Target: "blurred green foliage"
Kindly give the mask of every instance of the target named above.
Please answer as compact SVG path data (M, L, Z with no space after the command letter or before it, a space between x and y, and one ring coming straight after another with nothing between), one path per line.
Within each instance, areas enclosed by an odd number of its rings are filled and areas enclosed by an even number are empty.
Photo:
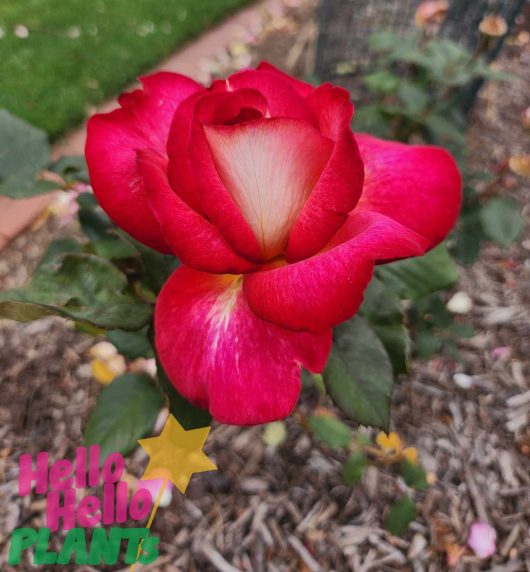
M369 47L376 55L374 69L363 78L364 84L371 95L370 103L357 110L353 127L359 131L366 131L378 136L408 142L414 136L419 136L430 142L447 147L460 162L463 158L466 118L462 108L463 88L478 80L497 80L508 79L504 75L491 69L478 54L473 54L457 44L446 39L426 38L416 32L404 38L392 32L379 32L369 35Z
M44 129L53 139L85 118L87 108L109 97L113 97L139 74L146 71L180 44L190 39L231 11L248 2L248 0L1 0L0 5L0 106Z

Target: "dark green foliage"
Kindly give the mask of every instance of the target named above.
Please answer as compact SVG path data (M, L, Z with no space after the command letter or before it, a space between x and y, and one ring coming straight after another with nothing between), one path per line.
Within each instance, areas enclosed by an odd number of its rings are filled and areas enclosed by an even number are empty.
M371 328L365 318L357 316L334 329L333 349L324 373L324 381L329 394L337 406L350 418L362 424L373 425L388 431L390 400L394 378L391 363L382 343Z
M50 161L50 148L46 133L19 118L12 115L5 110L0 109L0 195L16 198L27 197L52 190L58 186L44 181L36 181L36 176L40 170L46 167Z
M355 451L350 454L343 467L343 479L346 485L352 486L360 482L366 465L366 459L364 454L359 451Z
M349 428L343 422L336 418L322 415L312 415L309 419L309 426L320 441L333 448L342 448L348 446L352 439L352 434Z
M152 307L138 299L130 291L126 276L106 259L80 252L81 247L73 241L61 241L52 245L27 286L0 293L0 317L25 322L49 315L58 315L75 321L84 322L99 328L118 328L126 330L136 330L149 323L152 313Z
M137 440L145 436L152 430L157 417L163 405L162 399L151 378L147 374L129 373L116 379L101 392L87 424L85 431L85 446L96 444L101 447L101 463L110 452L118 452L124 454L130 453L137 445Z
M402 535L407 531L409 524L416 518L416 509L415 504L408 496L404 496L391 506L386 517L386 526L391 533L398 536Z

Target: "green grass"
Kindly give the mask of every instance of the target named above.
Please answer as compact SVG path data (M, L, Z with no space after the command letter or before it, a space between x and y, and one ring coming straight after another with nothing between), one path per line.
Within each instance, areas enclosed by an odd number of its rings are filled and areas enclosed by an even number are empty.
M115 95L139 74L154 65L177 47L249 0L0 0L0 106L44 129L54 138L81 122L90 106ZM29 32L27 39L16 36L17 26L25 26Z

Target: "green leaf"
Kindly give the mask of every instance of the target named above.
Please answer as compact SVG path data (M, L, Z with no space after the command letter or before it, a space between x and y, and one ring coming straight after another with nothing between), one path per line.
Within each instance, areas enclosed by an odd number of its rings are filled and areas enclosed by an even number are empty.
M82 230L89 240L91 247L96 254L105 258L114 259L118 259L131 258L138 255L137 251L129 241L123 239L117 232L117 228L107 215L99 206L94 196L90 193L82 193L78 198L78 202L80 206L78 213L79 222Z
M105 329L96 327L90 324L82 322L74 322L74 326L76 330L89 335L99 337L104 336L108 333Z
M365 318L357 316L334 329L333 348L324 373L324 381L329 394L337 406L350 418L359 423L379 427L388 431L390 402L393 383L392 365L383 345L369 325Z
M352 486L360 482L366 465L366 459L363 453L358 451L356 451L351 453L351 454L346 461L343 467L343 480L347 486Z
M385 54L387 62L392 62L401 61L419 64L424 63L425 57L420 51L418 45L417 37L413 35L405 37L390 31L382 31L369 34L368 43L370 49L376 52Z
M380 31L369 34L368 39L368 44L370 49L376 51L390 51L399 43L400 39L398 35L393 32L387 31Z
M39 263L37 269L49 267L53 268L57 263L57 258L61 255L69 253L78 253L82 252L82 245L76 240L72 238L60 239L52 242L49 246Z
M390 123L387 117L383 114L381 106L375 104L362 106L355 114L352 121L352 129L357 132L366 132L379 137L386 138L390 137L392 132Z
M339 448L346 447L351 441L353 437L350 428L337 418L320 415L312 415L309 419L309 426L320 441L333 448Z
M482 241L484 237L483 233L478 209L474 209L462 213L460 217L459 225L455 234L455 241L454 254L458 261L465 265L469 265L476 261L479 255Z
M24 323L36 320L38 319L57 314L53 310L41 305L28 303L22 303L18 301L2 301L2 293L0 293L0 318L13 320Z
M407 459L403 459L401 464L400 471L407 485L418 490L423 490L428 487L427 476L425 471L421 465L411 462Z
M50 148L46 133L23 120L12 115L7 110L0 110L0 195L16 198L21 198L43 193L57 188L57 184L53 184L43 181L36 182L35 178L38 172L46 167L50 160Z
M485 236L503 246L507 246L518 238L524 226L524 220L521 214L520 206L513 200L506 198L494 198L487 203L480 211L480 219Z
M364 294L364 300L359 312L364 316L372 323L401 323L403 320L403 314L399 297L394 290L387 288L385 284L378 278L373 278Z
M433 79L442 86L453 87L460 87L464 86L477 78L482 78L490 80L503 80L510 79L510 76L491 69L488 64L457 43L446 39L434 39L429 42L426 48L426 53L428 64L427 68Z
M409 299L416 299L431 293L448 287L455 283L458 278L457 270L447 250L447 246L443 243L423 256L399 261L379 267L376 272L378 277L388 286L392 287L401 297Z
M0 184L0 196L5 196L14 199L20 199L48 193L59 190L62 187L58 183L45 180L38 180L33 177L35 176L27 176L12 176Z
M0 318L6 318L25 323L44 317L56 314L53 310L49 310L42 306L34 304L22 304L17 301L2 301L2 297L9 298L9 291L4 292L0 292ZM51 243L43 257L40 261L35 272L36 273L40 270L47 272L48 265L52 269L56 258L63 254L70 253L76 253L81 251L81 245L74 239L61 239Z
M122 330L110 330L107 334L107 338L117 349L119 353L132 360L139 358L152 358L154 355L153 349L148 339L148 325L140 330L133 332L129 332Z
M472 55L466 49L452 41L445 39L433 39L427 44L425 52L428 63L427 68L433 78L441 85L451 87L462 86L470 82L475 76Z
M429 330L420 330L417 334L414 340L414 346L416 354L419 358L426 359L430 357L440 349L441 341Z
M363 431L359 430L357 430L355 435L355 439L358 445L361 447L371 446L372 445L372 441L368 435Z
M447 113L439 111L428 116L425 120L425 124L430 138L430 142L448 148L456 157L460 161L465 143L464 129L458 124L451 120Z
M465 360L461 353L460 353L456 344L452 339L444 339L444 348L447 353L453 360L462 364L462 366L465 362Z
M391 506L386 518L386 526L393 535L399 536L405 533L409 525L416 518L416 507L414 502L407 496L404 496Z
M163 405L163 401L151 378L146 374L128 373L117 378L101 392L85 429L85 446L99 445L101 449L101 463L111 452L130 453L136 446L138 440L150 432Z
M367 318L376 334L382 342L391 360L395 374L406 373L408 369L408 362L410 347L410 339L408 331L403 322L403 314L399 297L394 291L388 288L378 279L374 277L365 293L364 301L359 313Z
M64 156L59 159L50 165L49 170L60 175L66 182L80 182L89 183L89 178L87 165L84 156Z
M158 293L169 277L180 265L179 259L172 255L162 254L144 245L129 237L129 240L137 250L139 254L141 265L143 271L142 282L156 294Z
M363 81L367 88L371 91L383 94L387 94L395 92L398 88L400 83L400 79L390 71L384 70L380 70L364 76Z
M157 376L160 388L167 398L170 412L186 430L206 427L210 425L212 418L208 411L196 407L187 401L175 388L167 376L159 359L157 359Z
M393 370L395 375L407 373L409 361L411 344L410 336L407 327L403 324L372 324L373 330L383 344L388 355L391 361Z
M24 322L53 314L77 321L86 322L97 327L108 329L138 330L150 321L152 314L152 307L132 296L128 291L127 279L118 269L106 260L90 255L72 252L64 252L54 255L46 255L27 286L0 293L0 317Z
M474 326L470 323L458 322L454 322L449 326L449 330L456 335L463 338L472 338L475 334Z
M412 321L414 318L414 313L418 315L420 319L428 325L439 328L444 329L450 326L453 322L453 315L448 310L445 302L439 293L433 293L428 296L415 300L409 309L409 315Z
M399 86L398 95L405 106L406 110L416 115L422 114L426 109L429 104L430 100L428 92L417 85L409 81L405 81Z
M142 286L146 287L156 295L172 273L180 265L179 261L175 256L162 254L146 246L135 240L116 226L101 208L92 194L84 193L77 198L80 205L79 216L80 223L84 233L91 242L91 247L97 254L106 258L114 259L137 258L137 269Z
M302 390L316 389L320 393L325 395L326 391L323 380L321 374L315 374L310 372L303 368L302 367L301 378Z

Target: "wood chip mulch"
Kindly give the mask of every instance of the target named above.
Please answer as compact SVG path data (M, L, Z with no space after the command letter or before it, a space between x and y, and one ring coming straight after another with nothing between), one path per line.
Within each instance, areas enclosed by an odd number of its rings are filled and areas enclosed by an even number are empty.
M435 481L426 491L414 494L419 513L403 538L391 536L382 526L388 508L407 488L393 472L369 466L360 485L350 488L342 484L341 469L345 454L324 449L301 426L298 414L287 420L288 439L276 449L264 444L261 427L241 428L215 425L206 449L220 468L217 472L195 476L185 496L175 493L171 505L158 512L152 531L161 538L159 561L137 570L197 572L441 571L448 570L447 550L464 545L471 521L488 520L497 531L497 552L491 559L481 561L467 549L452 571L530 572L530 311L530 224L521 241L504 250L487 244L475 266L461 269L461 278L454 291L465 291L474 303L465 319L474 325L476 335L458 346L466 361L463 367L442 354L426 362L415 361L409 374L397 386L393 400L393 428L409 445L417 448L421 461ZM82 431L100 388L91 377L87 351L95 341L62 320L51 318L24 325L0 320L0 570L8 572L35 570L27 560L15 568L6 564L11 531L16 527L42 527L45 507L41 496L17 497L18 456L22 453L49 450L52 460L71 456L82 441ZM485 87L472 117L469 135L470 163L488 167L528 148L529 134L522 128L520 116L530 103L530 45L506 47L498 62L514 76L511 82ZM299 1L285 13L266 16L249 51L252 60L268 59L277 64L290 55L290 66L299 71L312 59L307 50L314 36L313 5ZM23 284L50 240L77 230L72 226L62 227L51 217L41 226L18 237L0 256L0 289ZM528 210L530 190L526 180L516 178L511 193ZM128 459L127 471L139 476L147 461L139 450ZM472 376L472 387L464 390L452 380L458 371ZM44 566L48 570L95 572L91 566ZM510 349L500 360L492 350L501 347ZM228 52L220 58L228 68L234 55ZM122 565L97 570L130 570ZM302 413L312 397L302 399ZM218 69L219 58L211 66Z

